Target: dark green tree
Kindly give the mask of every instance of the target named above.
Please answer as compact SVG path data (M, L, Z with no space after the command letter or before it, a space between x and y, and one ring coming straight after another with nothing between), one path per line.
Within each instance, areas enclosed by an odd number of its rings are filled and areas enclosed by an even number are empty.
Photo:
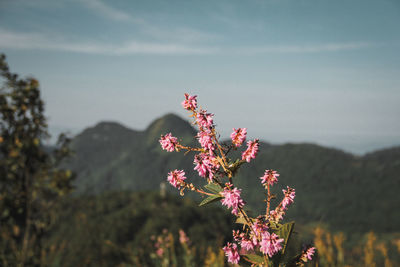
M49 137L47 130L46 118L44 114L44 103L41 98L38 81L33 78L19 78L17 74L11 73L4 55L0 55L0 178L0 266L41 266L46 265L50 249L43 241L54 219L54 204L62 197L69 193L72 189L71 183L74 177L71 171L59 168L61 161L71 153L68 148L69 140L65 135L61 135L55 149L51 149L43 145L45 139Z

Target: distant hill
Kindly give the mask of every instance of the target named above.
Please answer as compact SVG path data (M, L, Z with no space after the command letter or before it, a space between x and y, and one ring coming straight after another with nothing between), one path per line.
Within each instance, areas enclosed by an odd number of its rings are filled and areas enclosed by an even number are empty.
M370 230L378 232L388 232L399 231L400 215L398 210L400 198L397 192L400 184L400 147L382 150L360 157L338 150L311 144L295 144L273 145L261 141L259 155L251 164L243 166L239 173L239 186L243 188L245 197L252 208L256 210L264 209L262 200L264 196L259 180L265 169L276 169L281 175L277 190L278 198L283 194L279 191L287 185L296 188L296 202L287 215L302 223L322 222L330 225L333 230L341 230L363 232ZM145 131L136 131L114 122L102 122L91 128L85 130L74 138L72 145L76 156L68 162L69 167L78 173L78 177L76 181L77 193L94 194L111 190L131 190L136 191L157 190L162 182L165 182L168 171L175 169L184 169L189 177L193 177L193 181L202 181L193 170L193 153L186 156L181 153L169 153L161 150L158 141L161 135L169 132L182 139L183 143L198 144L194 139L195 131L187 121L173 114L168 114L152 122ZM175 191L168 185L170 191Z

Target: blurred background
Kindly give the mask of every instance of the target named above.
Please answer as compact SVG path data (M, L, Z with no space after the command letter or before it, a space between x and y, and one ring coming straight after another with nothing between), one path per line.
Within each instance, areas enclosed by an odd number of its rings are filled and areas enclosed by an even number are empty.
M160 135L170 132L189 144L196 145L195 132L187 113L180 105L186 93L197 95L200 106L212 113L222 140L227 140L233 128L247 127L248 139L260 138L260 154L254 162L240 169L238 185L243 188L244 198L255 212L264 210L264 192L258 181L265 169L275 169L281 174L276 194L288 185L296 189L296 200L287 215L287 220L295 220L297 234L292 242L293 252L305 244L314 244L319 252L311 266L396 266L399 262L400 240L399 188L400 184L400 3L396 0L330 1L318 0L185 1L27 0L1 0L0 5L0 52L7 56L1 60L1 156L0 205L2 237L0 253L1 266L223 266L227 264L220 247L231 240L232 216L217 204L206 207L197 207L200 198L190 194L182 198L166 181L167 172L182 168L195 183L202 182L193 169L192 155L162 152L158 142Z

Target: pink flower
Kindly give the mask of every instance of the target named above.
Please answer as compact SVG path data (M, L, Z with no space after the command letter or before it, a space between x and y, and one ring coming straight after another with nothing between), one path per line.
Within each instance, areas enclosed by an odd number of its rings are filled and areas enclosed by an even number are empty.
M202 153L198 155L195 155L194 162L195 166L194 170L197 170L200 176L205 178L208 177L208 179L212 180L215 171L219 169L219 165L216 160L216 158L210 155L205 153Z
M242 160L247 160L245 161L250 162L250 159L253 158L254 160L258 152L259 142L258 138L253 141L248 141L247 144L248 147L247 148L242 154Z
M233 128L233 131L231 135L230 136L233 144L237 147L241 146L244 141L245 141L247 132L247 128L239 128L237 129Z
M283 219L283 217L285 214L284 210L283 210L279 207L278 206L275 210L271 210L270 212L270 216L271 220L277 223L281 220Z
M212 141L212 138L209 132L204 131L200 131L197 135L198 140L202 147L203 148L209 150L214 150L214 145Z
M179 231L179 240L181 244L185 244L189 242L189 239L186 234L181 228Z
M260 251L265 254L266 254L270 257L271 257L277 253L278 251L282 249L282 245L281 244L284 240L274 233L271 234L267 231L262 234L262 239L260 245Z
M302 254L300 258L300 260L304 262L309 262L307 261L312 260L312 258L315 252L316 248L315 247L311 247L306 250L302 252Z
M255 249L254 248L254 245L252 241L248 239L244 238L243 237L240 243L242 248L248 251L251 250Z
M158 248L156 252L156 254L160 257L162 257L164 253L164 249L162 248Z
M161 137L159 141L161 145L163 150L167 150L168 152L172 152L174 151L176 146L178 142L177 143L177 138L172 136L171 133L169 133L164 136L162 134Z
M234 239L236 242L240 242L241 248L245 250L243 251L248 251L254 249L254 245L255 246L251 240L244 234L246 233L240 233L239 230L235 231L234 229L233 231L233 235Z
M263 233L268 231L268 225L264 222L262 220L256 219L256 220L251 226L251 231L250 233L252 237L252 241L254 246L257 246L258 244L258 240L262 238L261 237Z
M282 209L285 210L286 210L288 205L294 202L295 193L295 189L293 189L288 186L287 185L287 190L282 190L285 195L283 200L282 201Z
M170 172L169 171L167 179L171 185L177 188L179 188L185 184L184 180L186 179L185 174L186 173L182 170L175 170Z
M281 176L275 171L271 170L265 170L264 176L260 177L261 181L262 179L261 183L266 187L268 185L272 185L278 181L277 177Z
M204 110L200 110L197 114L196 119L198 124L200 128L204 128L208 129L208 128L212 127L213 123L213 118L214 114L208 113Z
M223 206L224 205L228 207L228 208L232 208L232 214L237 215L238 213L238 208L242 208L245 204L241 197L240 198L241 190L236 188L231 189L229 188L233 185L229 184L227 184L229 185L223 189L225 190L221 193L224 198L221 201Z
M188 110L195 110L197 106L197 99L196 101L197 95L191 96L189 94L185 93L185 99L182 103L183 108L187 109Z
M236 264L239 262L240 258L240 256L237 249L237 245L234 243L229 243L229 241L225 247L223 247L223 252L224 250L225 254L228 258L228 262L230 262L234 264Z

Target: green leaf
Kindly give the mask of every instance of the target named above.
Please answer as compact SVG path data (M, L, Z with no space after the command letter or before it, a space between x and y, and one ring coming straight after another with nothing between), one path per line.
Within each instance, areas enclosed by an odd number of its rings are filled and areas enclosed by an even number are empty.
M251 254L245 254L247 255L243 255L243 258L247 261L254 264L264 264L264 257L260 256L261 255Z
M276 233L279 237L284 239L284 242L282 246L281 254L284 255L289 239L293 231L295 222L290 222L281 226Z
M272 264L271 266L276 267L280 266L281 263L285 256L285 251L287 247L291 234L294 228L294 222L290 222L282 225L278 224L274 227L277 227L273 232L277 234L279 237L284 239L283 243L282 244L282 249L276 254L271 258Z
M217 201L223 198L223 197L218 194L214 194L216 195L212 195L203 200L199 205L200 206L201 206L212 203L213 202Z
M221 186L215 183L212 183L208 184L204 187L208 190L214 193L218 193L222 191L223 190Z
M234 174L235 174L242 164L246 163L244 162L246 161L242 160L237 159L234 163L229 164L228 168L229 168L233 175Z
M244 217L237 217L236 221L235 222L235 223L240 224L246 224L247 223Z

